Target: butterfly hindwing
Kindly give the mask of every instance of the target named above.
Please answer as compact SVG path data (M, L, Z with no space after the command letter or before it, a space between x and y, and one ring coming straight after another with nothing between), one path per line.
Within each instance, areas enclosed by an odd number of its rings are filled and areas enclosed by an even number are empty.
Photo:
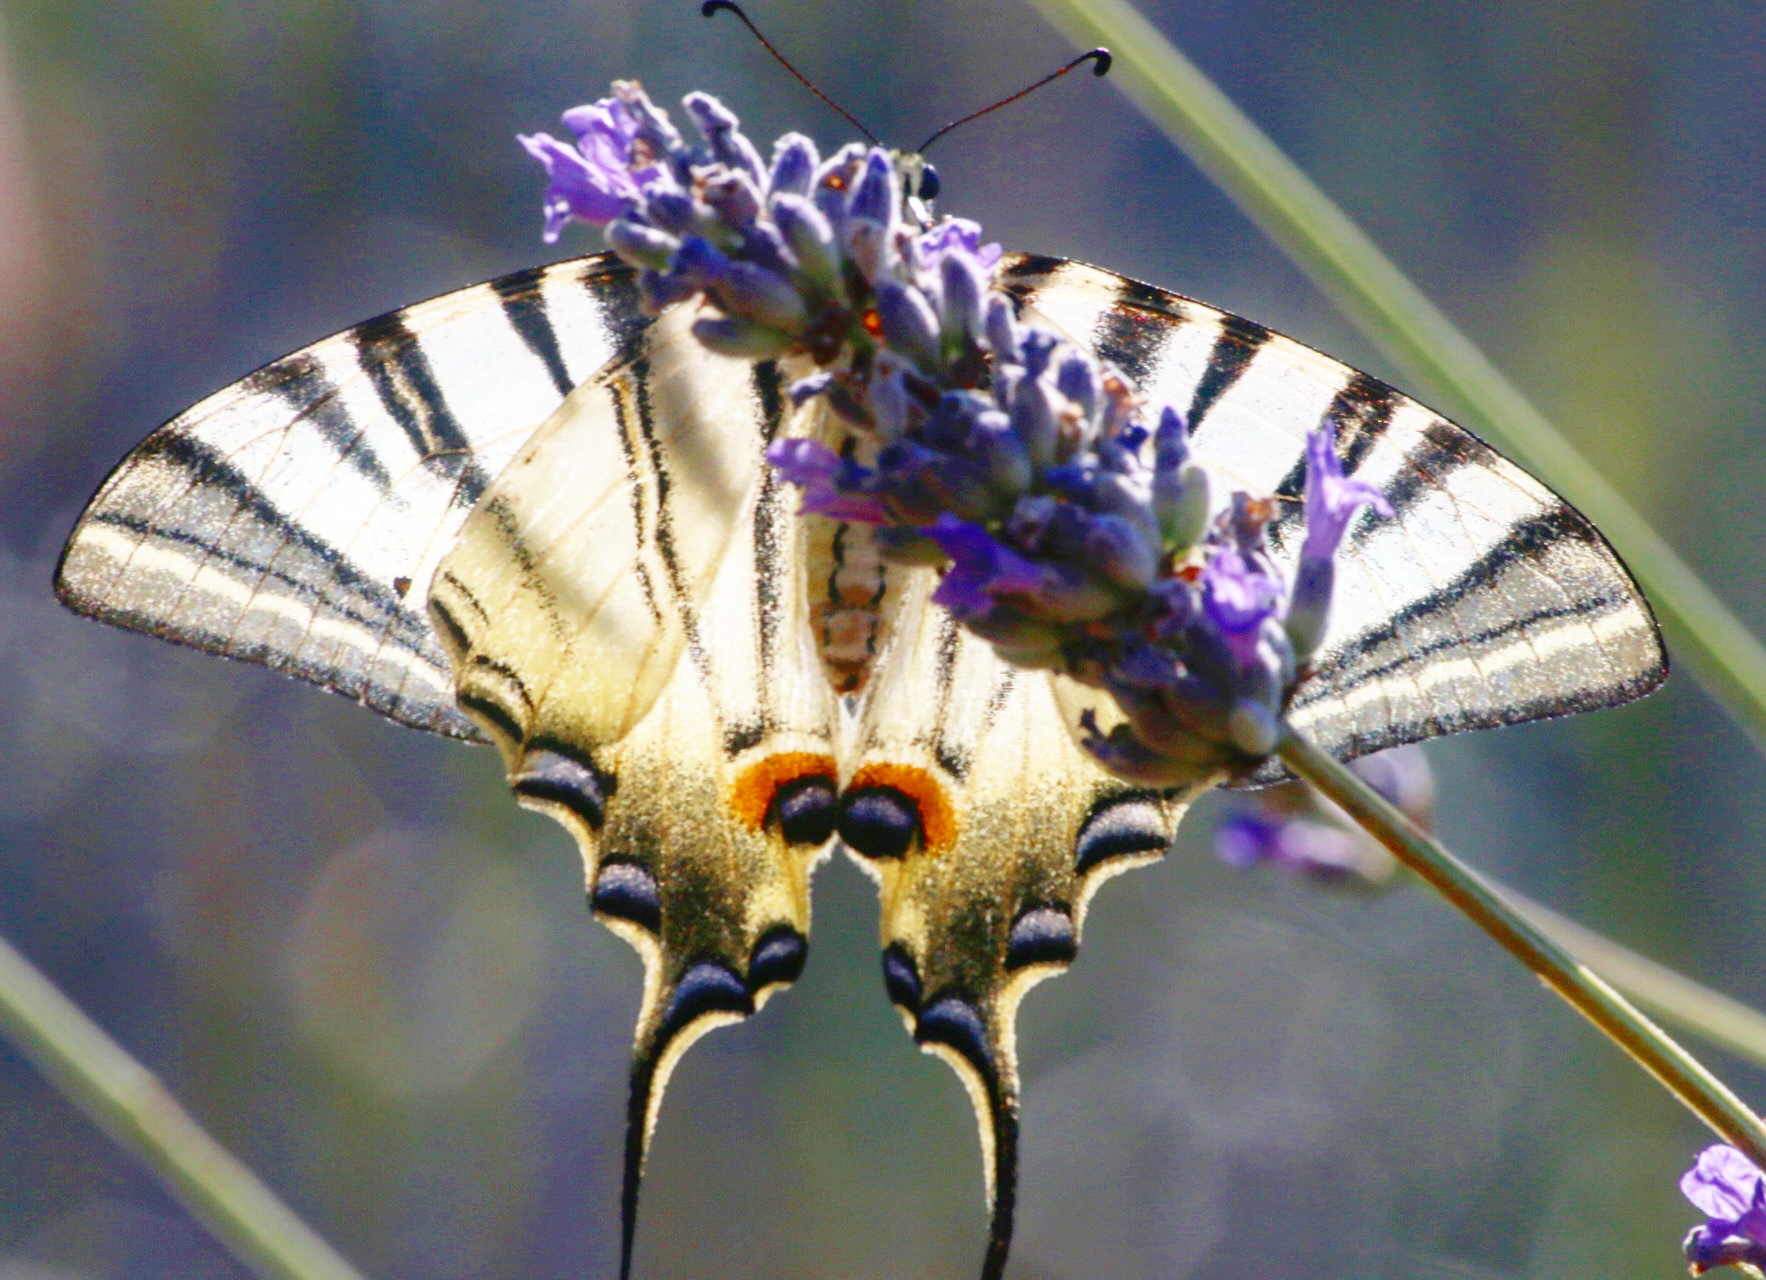
M354 698L405 724L473 739L479 732L455 707L447 662L424 610L431 574L473 505L534 429L641 326L630 269L603 255L525 272L458 291L369 322L283 358L195 406L151 435L108 477L71 536L56 577L62 601L101 620L277 669Z
M785 417L774 368L707 354L688 330L692 316L679 308L655 321L632 352L575 392L484 495L437 574L430 604L453 662L460 702L503 751L517 798L560 819L582 846L592 910L639 951L647 972L634 1049L626 1154L622 1275L630 1266L641 1169L667 1080L683 1052L706 1030L745 1017L801 972L808 949L810 870L832 836L836 797L835 702L806 628L804 528L792 515L793 498L764 465L763 450Z
M1107 774L1078 746L1070 729L1074 711L1057 694L1054 676L1007 665L930 599L936 578L924 569L909 571L843 772L841 841L880 882L885 987L918 1044L953 1065L971 1097L980 1130L992 1222L984 1279L1002 1274L1012 1229L1016 1175L1018 1084L1015 1014L1025 991L1073 961L1088 900L1103 878L1163 854L1189 796L1140 791Z
M1127 373L1153 405L1170 404L1187 416L1197 454L1247 491L1299 498L1305 435L1325 423L1334 424L1346 472L1377 485L1394 507L1393 519L1359 516L1339 554L1329 631L1289 708L1295 725L1333 753L1350 757L1429 737L1613 706L1645 694L1666 678L1666 664L1655 622L1622 563L1593 527L1557 495L1468 433L1385 384L1250 321L1084 264L1020 256L1006 260L1003 284L1017 299ZM1298 554L1301 514L1298 502L1288 502L1271 533L1279 558L1289 562Z

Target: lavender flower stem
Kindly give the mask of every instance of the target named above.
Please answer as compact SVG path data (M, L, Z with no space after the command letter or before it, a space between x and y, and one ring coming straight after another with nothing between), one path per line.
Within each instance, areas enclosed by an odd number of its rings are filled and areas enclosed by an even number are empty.
M1766 1168L1766 1125L1703 1065L1590 969L1578 962L1505 899L1500 891L1415 826L1405 815L1347 767L1285 724L1277 755L1302 778L1317 788L1613 1041L1723 1139Z
M362 1280L361 1275L196 1122L148 1069L134 1059L13 947L0 938L0 1031L88 1116L158 1175L177 1199L210 1229L220 1242L251 1270L271 1280Z

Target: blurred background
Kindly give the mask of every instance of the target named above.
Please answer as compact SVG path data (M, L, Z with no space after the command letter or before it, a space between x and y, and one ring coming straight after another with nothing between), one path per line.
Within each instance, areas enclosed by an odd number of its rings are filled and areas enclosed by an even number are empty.
M0 926L373 1280L613 1275L625 1065L640 973L632 952L585 916L578 858L562 830L510 803L494 754L399 729L336 697L64 615L49 594L53 558L85 499L124 452L160 421L272 357L381 311L599 243L579 228L551 255L538 240L541 176L512 139L632 74L667 104L699 86L723 96L762 142L793 126L834 144L847 133L727 18L707 24L687 0L0 0ZM1673 1185L1707 1137L1687 1115L1469 927L1417 890L1369 901L1219 864L1207 848L1213 800L1198 807L1166 862L1112 883L1093 907L1080 964L1028 1000L1022 1020L1026 1130L1016 1279L1668 1277L1679 1273L1678 1240L1697 1217ZM1156 0L1147 13L1261 122L1613 477L1756 629L1765 629L1766 10L1748 0ZM819 876L814 960L803 982L752 1022L704 1040L678 1071L654 1144L640 1234L640 1276L822 1280L974 1276L984 1233L978 1146L959 1082L907 1042L878 982L873 890L842 860ZM1464 856L1549 904L1743 999L1766 1006L1766 765L1687 678L1641 704L1573 721L1481 734L1436 745L1444 836ZM1005 245L1087 259L1251 316L1430 397L1384 363L1109 84L1077 76L940 144L945 209L975 217ZM0 1045L0 1279L238 1278L244 1270L10 1050ZM1072 52L1014 0L752 0L753 15L810 76L900 143L1041 75ZM1747 1099L1766 1104L1766 1073L1711 1054Z

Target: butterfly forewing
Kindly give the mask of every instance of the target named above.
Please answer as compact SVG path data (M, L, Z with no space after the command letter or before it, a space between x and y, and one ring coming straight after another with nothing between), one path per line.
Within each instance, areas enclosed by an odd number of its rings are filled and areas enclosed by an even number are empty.
M276 362L197 405L150 436L106 480L69 540L56 582L63 602L98 619L275 668L344 694L412 726L475 738L478 731L456 708L446 659L424 610L430 578L467 514L537 425L614 353L637 325L630 271L604 256L543 268L452 293L337 335Z
M1646 693L1666 676L1665 660L1653 618L1623 565L1591 525L1557 496L1471 435L1384 384L1249 321L1083 264L1018 256L1007 260L1004 285L1027 305L1125 371L1154 405L1171 404L1187 416L1198 455L1250 492L1300 497L1305 436L1324 423L1334 423L1346 471L1376 483L1394 505L1393 519L1362 514L1339 555L1330 627L1310 673L1295 692L1290 715L1298 727L1339 755L1357 755L1433 736L1617 705ZM1273 530L1278 555L1290 562L1299 553L1301 506L1290 500Z

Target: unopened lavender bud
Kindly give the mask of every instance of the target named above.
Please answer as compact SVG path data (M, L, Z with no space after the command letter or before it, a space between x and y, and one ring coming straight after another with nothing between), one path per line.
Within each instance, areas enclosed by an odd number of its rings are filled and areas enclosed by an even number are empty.
M706 316L694 321L692 327L695 337L709 349L721 355L748 360L762 360L775 358L785 353L794 341L790 335L751 320L733 316L718 317Z
M997 370L1001 364L1017 364L1021 358L1017 326L1011 301L1004 294L994 293L986 300L985 331L988 345L995 357Z
M651 101L638 81L616 81L611 86L613 94L629 108L639 125L639 135L651 143L661 156L666 157L683 150L684 144L666 112Z
M1120 371L1108 366L1101 372L1100 383L1102 396L1098 420L1099 434L1114 438L1128 429L1140 404L1140 399Z
M968 619L969 628L999 649L1001 657L1015 665L1034 668L1052 665L1059 661L1064 637L1060 628L1031 618L1011 607L997 605L986 614Z
M847 217L873 222L892 230L898 222L899 182L888 153L880 148L873 148L868 154L847 210Z
M689 235L683 239L674 256L673 267L676 272L702 290L709 290L725 280L732 264L730 258L703 236Z
M635 267L648 268L659 271L666 270L673 254L680 244L678 238L655 228L620 217L609 223L605 229L605 235L609 246L622 260Z
M942 334L947 343L957 347L981 334L984 323L983 309L987 282L974 262L965 254L952 252L945 255L940 265L940 275L943 293L942 306Z
M1047 565L1044 572L1044 580L1035 591L1026 594L1026 611L1044 621L1059 623L1075 623L1099 619L1114 611L1120 602L1117 594L1088 574L1060 565Z
M735 169L728 169L704 184L704 200L730 228L745 229L755 222L761 211L761 194L757 182L745 172Z
M698 295L701 290L692 281L676 272L665 273L650 269L640 271L638 283L639 287L640 309L645 315L656 316L668 307L687 300Z
M1285 620L1286 632L1297 662L1304 663L1316 652L1325 635L1334 583L1334 560L1302 558L1295 574L1288 613Z
M700 211L691 197L681 192L652 192L647 193L645 205L645 215L648 221L660 229L678 237L695 231L700 220Z
M1016 387L1010 412L1013 427L1024 444L1033 466L1039 473L1052 466L1056 459L1057 425L1053 402L1048 389L1039 378L1025 376Z
M731 169L745 172L757 186L766 180L766 168L752 143L740 132L738 118L716 98L706 93L696 91L683 98L683 106L708 143L714 158Z
M924 371L935 370L939 364L938 323L932 309L918 289L892 280L881 280L875 286L876 305L884 339L895 352L912 361Z
M811 198L835 230L837 237L844 227L850 202L865 161L866 149L863 144L853 143L844 146L818 168L812 182Z
M1153 511L1158 518L1158 528L1169 552L1180 553L1201 542L1213 512L1213 474L1207 467L1185 462L1174 478L1155 473L1153 480Z
M1034 477L1030 456L1006 415L991 410L976 421L974 435L974 449L977 459L995 490L1006 498L1015 499L1029 487Z
M796 334L808 320L807 308L801 295L791 282L774 272L747 262L733 261L726 267L723 280L711 290L717 301L734 316L753 321L788 334Z
M1159 555L1133 523L1119 516L1101 515L1092 518L1086 537L1086 548L1092 567L1115 584L1129 590L1146 590L1157 579Z
M890 369L873 375L870 381L867 400L875 425L874 430L883 443L895 441L905 435L909 424L909 398L900 371L896 369Z
M1096 368L1090 360L1079 354L1074 354L1062 361L1056 374L1056 387L1066 398L1074 403L1086 418L1091 418L1095 410L1099 392L1099 386Z
M1261 758L1273 752L1280 740L1280 726L1276 714L1260 701L1242 698L1235 702L1228 723L1229 734L1234 745L1245 754Z
M782 136L776 141L768 188L770 195L787 194L807 197L820 161L818 152L812 140L802 134L791 132Z
M1032 327L1021 331L1019 345L1026 378L1037 379L1049 368L1054 352L1061 342L1054 335Z
M773 196L771 203L772 216L806 281L825 290L832 290L838 281L839 259L832 228L824 214L809 200L799 195L783 194Z

